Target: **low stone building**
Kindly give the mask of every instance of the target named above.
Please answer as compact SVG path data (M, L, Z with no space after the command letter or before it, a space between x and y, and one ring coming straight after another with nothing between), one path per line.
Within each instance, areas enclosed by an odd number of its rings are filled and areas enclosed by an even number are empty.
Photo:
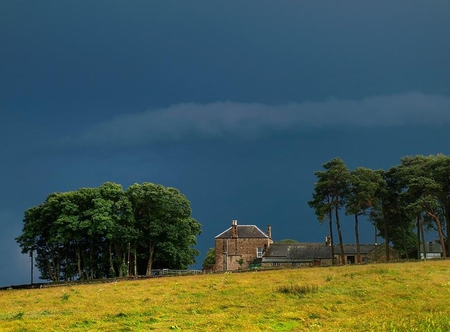
M261 267L281 267L285 268L289 267L312 266L328 266L332 265L332 261L331 246L327 243L304 243L282 244L274 243L268 249L264 255L261 262ZM386 257L385 245L365 244L360 244L360 261L357 260L357 249L356 244L343 244L345 264L353 264L385 261ZM343 265L340 247L339 244L334 244L334 263L337 265ZM398 258L397 252L390 247L390 261Z
M400 257L397 250L396 250L390 246L389 247L388 249L389 255L388 259L385 258L387 257L386 250L386 243L382 243L376 246L366 254L364 262L372 263L377 262L383 262L396 260L400 258Z
M267 233L262 232L256 225L238 225L237 220L233 220L231 227L226 230L215 237L215 249L216 257L214 271L232 271L242 269L248 269L251 263L261 259L268 248L272 245L273 241L271 237L271 226L267 224Z
M276 267L285 268L307 266L327 266L332 265L331 252L331 248L322 243L294 243L290 244L274 243L268 249L262 259L261 264L261 268Z

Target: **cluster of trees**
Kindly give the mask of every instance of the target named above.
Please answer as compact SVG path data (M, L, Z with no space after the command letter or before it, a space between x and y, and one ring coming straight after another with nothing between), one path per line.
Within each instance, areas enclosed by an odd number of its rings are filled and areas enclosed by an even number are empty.
M349 170L342 159L338 158L333 159L322 165L324 170L315 172L317 179L312 200L307 203L313 208L320 222L328 222L331 242L333 245L333 222L336 226L341 255L343 255L343 240L340 213L343 209L345 214L353 216L357 251L357 260L360 261L359 240L359 217L364 216L375 225L379 236L383 237L387 243L392 243L395 249L407 257L411 248L417 248L419 253L420 243L425 243L425 232L434 231L443 249L443 256L446 257L449 252L450 220L450 156L438 154L427 156L408 156L401 159L400 164L392 167L387 170L372 170L367 168L359 167L353 170ZM386 246L386 260L389 256L389 246ZM344 256L341 260L345 263Z
M151 275L151 268L162 268L185 269L194 262L199 253L194 247L197 235L201 234L201 225L191 217L190 202L177 189L151 183L134 184L124 191L120 184L108 182L97 188L82 188L75 191L50 194L43 203L25 211L23 232L16 240L24 253L36 253L36 265L40 271L42 279L58 282L62 280L89 280L106 277L119 277L127 275Z

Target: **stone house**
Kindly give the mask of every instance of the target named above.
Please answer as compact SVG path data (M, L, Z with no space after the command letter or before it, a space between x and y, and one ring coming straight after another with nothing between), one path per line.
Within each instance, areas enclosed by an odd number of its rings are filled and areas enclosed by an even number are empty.
M241 269L248 269L251 263L262 259L263 255L273 242L271 235L271 226L267 224L267 232L265 233L256 226L254 225L238 225L237 220L233 220L231 227L226 230L215 237L215 251L216 257L214 271L233 271Z

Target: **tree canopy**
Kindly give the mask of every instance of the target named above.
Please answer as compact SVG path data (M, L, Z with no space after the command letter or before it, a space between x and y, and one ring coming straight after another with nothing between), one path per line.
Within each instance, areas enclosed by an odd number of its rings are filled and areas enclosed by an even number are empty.
M25 211L23 230L21 235L16 240L24 253L36 251L36 264L41 273L41 278L57 282L61 280L86 279L143 274L150 275L152 267L184 269L195 262L195 258L199 253L194 247L197 235L201 234L201 225L191 217L190 203L178 189L150 183L135 184L124 191L121 185L108 182L97 188L81 188L75 191L50 194L44 202Z
M318 220L322 223L328 220L330 225L330 233L332 241L332 222L336 226L341 244L341 224L339 216L340 209L344 207L346 215L354 215L356 244L359 248L359 233L358 228L359 216L364 216L375 225L378 230L378 235L383 237L387 243L392 243L399 252L406 255L415 248L420 251L419 244L425 242L425 231L435 232L437 239L443 249L443 256L447 256L449 252L450 220L450 156L438 154L427 156L406 156L400 160L400 164L394 166L387 170L372 170L367 168L359 167L354 170L348 170L343 161L337 157L322 165L325 170L315 172L317 177L312 198L308 203L314 210ZM387 251L386 258L390 256ZM388 245L385 250L390 250Z

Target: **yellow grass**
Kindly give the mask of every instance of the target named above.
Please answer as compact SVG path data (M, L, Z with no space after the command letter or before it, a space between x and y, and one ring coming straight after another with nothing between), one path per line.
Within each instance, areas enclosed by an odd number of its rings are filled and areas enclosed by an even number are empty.
M123 281L101 284L66 286L28 290L10 290L0 292L0 331L162 331L173 330L196 331L424 331L450 331L450 261L429 261L390 264L249 272L149 279L137 281Z

